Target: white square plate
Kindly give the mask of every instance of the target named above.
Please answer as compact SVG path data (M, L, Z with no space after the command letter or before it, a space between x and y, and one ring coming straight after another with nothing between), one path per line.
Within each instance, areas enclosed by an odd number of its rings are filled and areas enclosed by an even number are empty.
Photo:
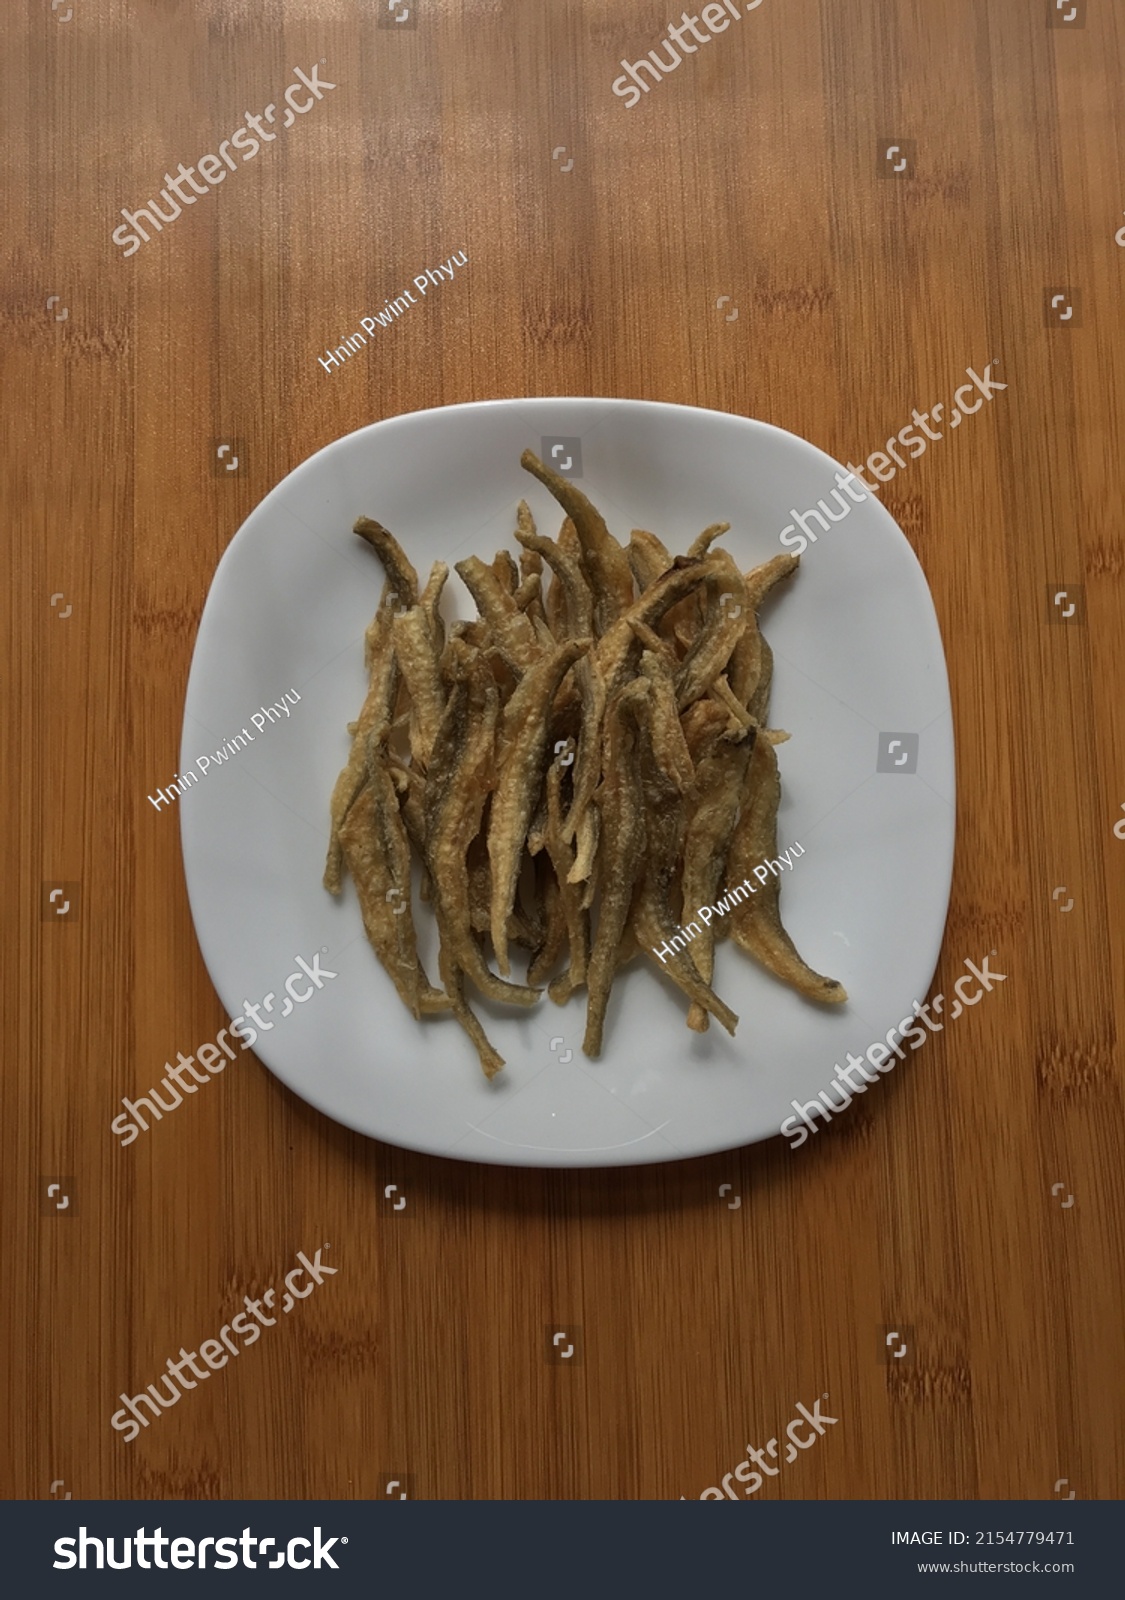
M559 1009L546 997L529 1013L471 1000L508 1067L487 1083L469 1041L451 1016L414 1022L366 943L353 886L337 902L321 887L330 797L365 690L362 641L384 579L378 559L350 530L363 513L393 530L424 580L432 561L511 549L517 501L526 496L543 531L556 534L562 513L519 463L521 451L555 437L581 439L581 485L623 542L633 527L650 527L676 553L713 520L733 524L723 541L744 569L780 552L779 533L823 497L834 511L837 463L805 441L767 424L713 411L623 399L528 399L469 404L399 416L364 428L320 451L273 490L239 530L220 563L202 617L187 691L180 772L245 729L251 737L187 788L178 804L188 893L204 961L231 1017L282 987L300 957L336 974L299 1006L265 1013L255 1053L292 1090L338 1122L393 1144L454 1158L527 1166L617 1166L696 1156L764 1139L829 1082L848 1049L861 1053L924 998L936 966L948 903L954 839L954 763L950 700L940 633L926 581L907 539L870 495L819 536L763 610L763 629L776 655L770 723L792 734L778 750L783 786L778 847L805 846L782 882L781 915L805 960L849 990L844 1007L809 1004L724 941L718 948L714 988L742 1019L736 1036L688 1031L682 997L648 964L626 968L612 991L602 1060L582 1056L585 991ZM916 769L876 771L881 733L918 735ZM454 573L446 588L447 616L472 616L472 602ZM419 906L420 950L432 977L438 970L425 908ZM266 716L290 690L289 715Z

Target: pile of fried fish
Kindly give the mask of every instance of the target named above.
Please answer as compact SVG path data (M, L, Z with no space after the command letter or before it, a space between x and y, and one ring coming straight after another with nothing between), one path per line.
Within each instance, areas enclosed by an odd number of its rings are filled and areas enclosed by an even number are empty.
M624 548L580 489L525 450L520 463L549 490L566 515L557 540L539 533L525 501L518 508L519 562L502 549L489 564L472 555L454 567L478 608L475 620L445 626L438 607L450 568L435 561L424 587L399 543L381 524L364 517L354 527L382 561L386 583L364 643L369 686L333 796L325 888L339 895L345 866L355 883L368 939L414 1018L451 1012L471 1038L489 1079L505 1065L469 1004L467 985L489 1000L533 1007L546 989L559 1005L586 986L585 1052L600 1056L610 991L619 968L641 955L687 997L687 1026L702 1033L713 1016L733 1035L738 1019L712 988L716 939L726 937L810 1000L842 1002L845 989L808 968L780 923L779 878L771 875L720 919L685 937L683 923L775 854L780 782L774 745L789 736L766 726L774 662L756 615L767 593L798 566L798 557L784 553L744 574L717 541L730 524L712 524L675 558L653 533L635 529ZM420 897L437 921L440 987L431 982L417 953L411 860L420 864ZM512 946L527 951L526 982L511 976Z

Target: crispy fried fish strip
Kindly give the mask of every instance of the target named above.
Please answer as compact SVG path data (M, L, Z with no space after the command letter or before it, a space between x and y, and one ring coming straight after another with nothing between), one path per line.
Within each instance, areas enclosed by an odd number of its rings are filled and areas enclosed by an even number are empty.
M762 675L764 639L760 631L757 613L765 598L776 584L791 575L799 565L799 557L789 554L780 554L745 574L747 604L746 627L730 658L728 676L732 692L742 705L749 707ZM755 719L764 726L765 710L760 716L754 712ZM772 676L772 658L769 670Z
M531 535L533 540L537 530L533 515L526 500L521 500L517 508L517 525L513 535L522 546L525 542L520 538L521 534ZM521 549L519 557L519 565L521 577L526 577L532 572L542 573L543 563L541 555L529 545Z
M467 862L469 880L470 922L475 936L488 935L490 927L491 889L491 873L487 853L486 835L483 830L476 835L469 848ZM537 950L542 943L543 930L529 918L522 907L517 905L509 919L508 930L510 942L530 951Z
M589 659L591 664L589 681L577 674L583 697L582 720L574 781L574 796L564 829L566 842L576 840L593 796L601 763L601 726L606 704L625 684L633 658L638 657L642 647L636 631L637 625L651 628L675 602L702 583L714 569L708 562L678 558L677 563L650 586L598 641ZM579 861L586 859L579 849Z
M483 662L469 651L469 659L454 663L452 685L433 750L426 792L426 858L430 873L435 913L446 961L442 966L443 980L456 1009L456 997L443 975L450 964L463 973L486 997L523 1005L535 1005L540 991L527 986L507 983L490 972L472 935L468 871L465 863L469 847L478 831L485 798L490 785L500 698Z
M399 813L394 787L386 768L375 765L340 830L340 840L347 866L355 883L367 937L403 1001L415 1018L449 1009L448 997L430 984L418 955L411 903L410 845Z
M503 589L509 594L514 596L520 580L517 566L510 552L503 548L496 553L490 568Z
M593 627L593 608L589 588L581 563L577 535L569 518L564 523L558 542L536 535L528 511L526 520L522 515L527 503L521 501L521 517L516 537L527 550L536 554L550 567L554 577L548 596L547 618L555 637L561 639L590 638ZM588 662L584 658L573 673L574 691L580 706L582 730L589 730L589 738L580 742L575 773L575 791L580 800L579 812L585 809L599 778L601 745L600 733L604 696ZM576 812L569 836L572 840L579 816Z
M545 848L546 810L546 793L541 787L534 804L534 810L528 822L525 840L525 846L528 856L533 858Z
M780 877L771 873L753 894L728 913L726 932L744 951L807 998L829 1003L843 1003L848 997L839 981L818 974L803 960L781 922L779 911ZM754 868L777 856L777 814L781 791L777 758L772 742L761 736L756 741L746 781L742 814L733 834L727 870L727 883L739 883L749 879Z
M381 524L369 518L361 516L353 525L353 532L372 546L379 557L400 607L409 607L418 603L418 580L417 573L394 536Z
M732 836L737 822L757 730L752 726L733 738L725 731L697 765L694 784L688 798L689 816L683 852L682 887L685 920L696 916L698 908L712 904L723 882ZM699 932L687 951L701 977L710 984L714 971L715 930L712 922L703 920ZM688 1026L699 1033L708 1030L708 1017L704 1007L693 1004L688 1015Z
M629 554L630 564L642 593L653 585L677 563L661 540L647 530L634 529L631 535ZM672 649L683 637L685 650L697 633L702 621L702 614L697 593L691 593L671 605L657 622L659 633Z
M390 582L385 579L381 589L378 605L372 620L365 631L364 666L370 680L373 658L385 644L389 633L395 610L399 605Z
M725 707L713 700L705 699L696 702L684 712L681 718L681 724L692 762L697 767L713 747L724 730L729 719Z
M673 564L672 556L659 538L647 530L633 529L627 554L638 589L642 592L656 582Z
M580 694L580 716L573 773L572 799L564 826L564 840L571 844L577 839L601 775L602 759L602 729L606 700L605 683L588 654L577 664L574 674Z
M472 595L482 619L491 632L493 642L521 674L540 656L540 646L531 622L517 607L513 596L500 583L491 569L474 555L455 564L455 569Z
M424 612L433 643L435 655L439 658L445 642L445 626L439 610L441 596L449 574L449 568L445 563L438 561L433 564L426 586L419 598L419 604Z
M600 835L600 815L597 805L593 804L587 810L577 830L574 843L575 853L575 862L568 875L568 882L584 885L581 902L584 909L591 908L597 887L597 851Z
M591 637L593 633L593 604L589 587L578 556L562 543L536 533L533 524L526 528L521 520L515 536L528 554L534 554L549 567L555 580L547 596L547 618L558 639ZM521 511L527 503L521 502ZM550 598L557 593L557 599Z
M800 565L800 555L784 553L776 556L749 570L745 575L749 601L752 608L756 613L765 598L777 583L792 575Z
M552 571L550 584L544 598L544 614L555 641L561 642L572 635L568 617L568 607L563 585L556 573ZM592 604L589 612L592 620Z
M595 627L600 634L630 606L633 600L633 580L626 552L609 531L601 515L572 480L564 478L542 463L532 451L526 449L521 456L521 465L544 485L572 520L581 546L583 567L588 576L595 595Z
M569 874L574 862L574 851L563 839L562 768L556 759L547 770L547 817L545 835L547 853L558 884L559 899L566 927L569 949L569 969L549 985L549 997L557 1004L564 1004L577 987L585 983L589 956L589 914L582 905L580 889L569 882Z
M763 635L760 642L759 676L753 692L749 697L748 708L751 715L760 726L764 727L768 720L769 707L774 667L774 659L772 649Z
M529 670L504 709L499 736L499 764L489 823L488 844L492 871L493 891L491 936L500 973L510 972L507 949L507 919L514 902L521 854L542 778L550 708L557 689L575 661L590 648L590 640L570 640L560 646Z
M370 664L371 677L361 712L355 724L348 758L335 783L330 804L331 827L323 883L330 893L339 895L342 887L343 852L340 837L340 828L366 779L367 741L371 733L390 721L398 694L400 674L394 650L388 611L385 624L374 629L374 652Z
M531 607L537 602L541 602L541 576L537 573L531 573L521 580L513 595L516 607L520 611L529 612Z
M641 594L598 640L593 653L594 665L605 681L607 697L612 697L623 687L632 658L639 655L640 643L632 629L635 622L655 627L668 609L686 595L719 575L719 561L717 555L702 559L676 558L672 568Z
M604 773L594 800L600 819L601 844L599 882L601 896L600 909L587 975L588 997L583 1051L591 1059L600 1055L607 1007L637 878L642 869L646 838L639 764L637 702L652 693L648 679L637 679L625 687L608 706L606 716Z
M694 766L677 711L672 669L663 650L659 647L658 651L645 650L641 656L640 673L652 683L651 708L648 717L648 736L659 770L664 774L675 797L674 803L679 810L683 796L693 782Z
M689 547L687 553L688 557L698 557L706 554L714 540L729 530L731 526L729 522L721 522L710 525L699 534Z
M365 633L365 664L369 679L368 695L358 721L350 727L354 737L347 763L336 781L330 806L331 828L323 884L333 894L341 893L343 858L338 831L362 784L366 758L366 739L375 725L394 714L401 683L391 643L391 628L395 611L415 605L419 599L417 573L394 536L380 524L362 516L355 522L353 531L374 547L386 574L378 608Z
M548 624L546 609L546 592L544 576L544 565L541 555L533 549L521 549L519 555L519 566L521 582L516 598L531 620L542 648L551 649L558 640ZM516 535L517 541L521 530L534 535L536 530L527 502L521 502L518 514ZM521 592L533 577L539 580L535 594L523 608L520 598Z
M710 559L719 564L719 570L708 575L706 586L709 608L704 625L677 672L676 689L678 706L682 710L705 693L717 675L723 672L735 647L745 628L748 610L746 584L736 565L723 550Z
M420 772L402 764L387 750L387 762L399 799L400 810L407 833L419 859L421 876L420 898L423 903L432 903L432 888L425 854L426 834L425 811L426 780ZM370 763L373 744L378 750L378 741L368 740L368 763Z
M395 655L409 698L409 740L412 765L422 773L426 771L444 707L445 697L439 669L439 661L424 608L419 605L395 617L392 632Z
M714 1014L732 1036L739 1020L700 975L688 950L672 949L670 941L680 932L670 902L676 869L683 845L686 820L677 783L662 770L652 740L653 696L641 704L640 770L646 837L643 883L634 903L630 926L642 951L700 1010ZM669 949L667 957L656 951Z
M548 863L548 870L536 873L540 883L546 918L541 940L528 967L528 981L537 984L545 982L556 965L567 941L567 924L558 883Z
M679 659L671 642L657 634L651 627L634 619L630 624L634 633L641 643L643 648L666 660L672 666L679 667Z
M464 973L454 960L447 946L442 942L439 955L439 971L454 1014L474 1044L484 1075L491 1081L506 1063L492 1045L466 999Z
M754 719L733 694L726 676L721 673L713 682L708 692L709 697L726 708L731 720L731 731L738 728L747 729L755 726Z

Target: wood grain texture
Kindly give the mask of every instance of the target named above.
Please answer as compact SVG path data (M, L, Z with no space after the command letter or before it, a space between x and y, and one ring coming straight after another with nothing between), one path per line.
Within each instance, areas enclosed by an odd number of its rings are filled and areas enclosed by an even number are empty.
M694 1498L826 1391L837 1426L760 1492L788 1498L1050 1497L1063 1477L1082 1499L1122 1495L1122 1023L1125 987L1125 710L1122 467L1125 162L1125 11L1091 0L1080 28L1049 27L1047 0L765 0L629 109L609 88L620 65L659 45L669 19L657 0L417 0L411 26L378 27L375 0L72 0L65 25L43 0L3 7L3 463L7 515L3 859L7 957L2 1108L5 1400L0 1494L42 1498L60 1477L75 1497L381 1497L394 1477L419 1498ZM676 401L763 418L855 462L989 361L1008 389L902 470L882 494L924 564L947 645L957 737L959 844L936 992L991 949L1007 982L796 1154L780 1140L718 1157L621 1172L513 1172L422 1157L352 1136L296 1099L249 1055L127 1151L108 1132L113 1112L225 1023L194 940L175 825L145 798L175 767L190 652L216 563L245 516L291 468L356 426L423 407L519 395L607 395ZM337 1272L293 1314L128 1445L108 1424L118 1404L327 1240ZM324 100L126 260L110 239L123 207L136 207L323 57ZM316 358L418 272L461 249L469 270L341 370L326 375ZM1047 586L1085 584L1085 623L1049 624ZM915 140L914 176L878 178L878 139ZM548 1364L545 1328L582 1326L582 1365ZM42 913L43 884L80 883L80 921ZM1081 325L1046 327L1044 294L1080 288ZM906 1358L879 1359L880 1328L913 1328ZM44 1185L70 1179L73 1211L43 1214ZM239 471L215 471L215 441L239 440ZM393 1182L409 1202L397 1215L382 1196Z

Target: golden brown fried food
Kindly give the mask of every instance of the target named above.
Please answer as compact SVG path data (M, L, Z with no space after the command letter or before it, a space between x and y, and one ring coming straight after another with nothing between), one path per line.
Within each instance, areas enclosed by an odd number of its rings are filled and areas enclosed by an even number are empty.
M634 529L631 534L627 555L638 587L642 592L648 588L672 566L673 557L657 536L646 530Z
M573 481L562 477L546 466L528 449L521 455L521 465L539 479L563 508L573 523L582 552L582 564L595 595L595 626L600 633L630 606L633 599L633 580L626 552L610 533L601 515Z
M817 973L803 960L781 922L778 906L781 875L769 874L752 895L730 911L728 933L737 945L807 998L827 1003L843 1003L848 997L840 982ZM732 839L727 881L737 883L749 879L754 868L776 858L777 846L776 820L780 798L780 779L774 746L768 739L757 739L749 769L743 813Z
M423 606L419 605L395 617L392 629L392 647L408 698L409 718L408 729L412 768L422 774L426 772L444 707L445 697L440 674L439 656Z
M628 679L630 666L639 658L640 645L633 628L638 623L654 627L674 603L702 585L716 573L715 558L691 559L680 557L599 637L593 653L595 667L605 680L607 697L614 697Z
M693 946L684 952L669 943L679 930L671 903L676 866L682 853L686 823L679 779L663 770L654 746L655 694L651 694L639 704L639 763L646 835L646 845L642 882L632 912L631 927L639 946L670 980L686 994L694 1006L715 1015L733 1036L738 1019L710 988L691 959Z
M693 908L712 905L722 886L757 730L752 724L733 733L724 728L710 743L695 768L693 792L690 797L690 816L683 851L682 890L685 907ZM710 984L714 971L715 930L713 922L701 918L699 934L695 937L688 952L701 978ZM688 1026L699 1033L708 1030L708 1017L705 1007L694 1003L688 1013Z
M720 522L710 525L699 534L689 547L687 555L692 558L704 555L709 551L710 546L716 538L730 530L730 522Z
M366 517L360 517L354 525L353 531L371 545L380 558L395 600L400 607L408 607L418 603L418 580L416 571L393 535L379 523Z
M731 689L736 698L749 708L759 726L765 726L772 673L772 654L759 628L757 612L764 599L776 584L792 574L799 564L799 556L781 554L744 575L748 605L746 627L731 657L728 674Z
M514 596L520 580L517 566L510 552L502 549L496 553L492 565L492 570L502 588L508 593Z
M558 686L577 658L589 649L590 640L568 641L529 670L505 707L499 733L498 765L492 801L488 843L492 872L493 894L491 933L499 970L506 975L509 971L506 930L507 918L514 902L520 859L533 809L542 785L548 714Z
M681 711L698 699L724 670L746 626L747 598L745 580L724 550L710 558L711 570L705 580L708 607L703 625L684 658L676 677L677 705Z
M586 1026L583 1050L589 1057L597 1057L601 1053L605 1016L636 879L643 860L645 833L638 751L639 734L635 708L637 700L651 693L650 683L642 678L625 686L608 705L606 718L604 775L593 800L599 816L602 869L600 875L600 910L588 971L588 996Z
M445 641L445 626L440 614L439 606L444 587L449 575L449 568L444 562L434 562L427 583L419 598L419 604L424 614L433 642L436 655L440 657Z
M675 557L655 534L637 529L622 548L586 495L527 451L521 461L566 512L557 540L540 535L526 500L515 514L519 562L502 549L489 564L472 554L455 565L476 606L476 618L445 627L439 607L449 568L437 561L421 594L413 565L386 527L362 517L354 529L378 553L385 575L380 604L364 638L368 688L333 795L325 887L338 894L345 865L356 882L367 937L414 1017L451 1011L467 1034L489 1079L504 1066L469 1003L467 985L489 1000L532 1007L547 992L558 1005L586 987L585 1053L601 1054L612 987L621 968L641 954L686 998L688 1028L703 1033L713 1015L733 1034L738 1019L713 988L715 940L727 937L806 997L835 1003L847 998L840 984L811 971L779 921L777 874L736 895L731 889L774 855L780 782L774 746L789 736L766 725L774 662L756 615L767 593L798 566L796 556L782 554L745 573L716 541L730 525L712 523ZM440 989L430 983L419 960L410 891L413 860L438 929ZM526 982L512 978L512 945L529 953Z
M571 882L569 875L574 865L574 849L564 841L561 791L563 769L557 755L547 771L547 811L545 842L550 863L558 885L560 906L565 920L569 949L569 965L566 974L554 980L549 986L550 998L558 1004L564 1004L572 992L586 981L589 952L589 915L578 886Z
M491 787L499 701L497 692L478 653L460 664L462 675L455 677L434 748L426 798L427 863L433 887L435 913L443 946L447 945L454 963L485 997L532 1006L540 995L536 988L504 982L489 970L479 947L472 936L467 854L480 825L485 798Z
M658 649L643 651L640 664L640 674L651 683L652 690L647 719L647 732L653 755L660 771L669 782L673 805L679 807L680 797L684 795L694 779L694 765L677 711L673 672L657 640Z
M343 855L339 832L363 783L366 758L366 741L374 728L392 719L400 687L400 669L390 640L396 609L404 611L417 603L417 574L395 539L382 525L361 517L353 530L374 547L387 573L378 609L365 634L365 662L370 684L358 721L351 726L352 740L348 761L335 783L330 808L332 824L323 882L328 891L338 896L342 887Z
M415 1017L450 1009L449 997L429 983L418 955L411 903L410 847L387 766L377 760L338 832L344 857L356 885L366 934L398 992Z
M456 564L455 569L476 601L482 620L491 633L497 648L518 676L539 656L539 646L534 629L528 618L518 609L514 597L497 578L493 571L476 557L472 556Z
M558 962L567 941L567 925L558 882L552 870L536 874L541 877L541 892L545 913L545 924L528 967L528 981L535 984L545 983Z
M561 641L567 638L591 637L593 633L593 606L589 587L578 556L562 536L558 542L537 534L528 511L526 521L522 514L526 509L526 502L521 502L521 518L515 536L528 556L534 555L551 569L554 581L548 594L547 617L555 637ZM574 527L568 520L563 529Z

